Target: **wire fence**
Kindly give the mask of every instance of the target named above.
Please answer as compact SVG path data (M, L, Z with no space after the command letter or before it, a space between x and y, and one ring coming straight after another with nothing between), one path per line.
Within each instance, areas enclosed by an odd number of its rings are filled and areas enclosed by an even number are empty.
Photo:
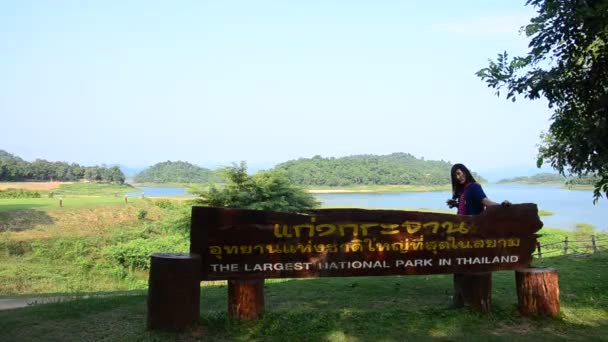
M553 242L545 244L538 242L536 244L536 251L535 256L539 258L549 256L566 255L590 254L608 250L608 237L597 238L594 234L589 239L569 240L567 236L561 241Z

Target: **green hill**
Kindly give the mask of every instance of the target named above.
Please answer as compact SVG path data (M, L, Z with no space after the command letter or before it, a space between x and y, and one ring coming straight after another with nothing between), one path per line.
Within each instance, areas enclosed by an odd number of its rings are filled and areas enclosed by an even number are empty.
M222 178L215 172L211 170L191 164L187 162L179 161L174 162L170 161L158 163L144 170L136 175L133 180L137 183L198 183L221 182Z
M443 160L439 161L419 159L408 153L394 153L389 155L359 155L337 158L325 158L318 156L288 161L277 165L275 169L285 171L295 184L307 186L313 185L318 186L382 185L450 185L450 169L452 164ZM478 182L486 182L480 175L473 174Z

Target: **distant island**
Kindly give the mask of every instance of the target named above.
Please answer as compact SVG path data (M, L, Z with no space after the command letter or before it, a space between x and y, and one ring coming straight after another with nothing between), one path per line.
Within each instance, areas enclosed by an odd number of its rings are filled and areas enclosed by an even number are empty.
M321 191L336 191L331 189L339 188L348 191L423 191L448 189L451 183L450 176L451 163L443 160L426 160L407 153L394 153L386 155L367 154L342 157L323 157L318 155L311 158L301 158L281 163L268 171L273 172L284 172L294 184L310 189ZM25 181L84 181L118 183L124 183L125 176L118 166L82 166L76 163L59 162L40 159L30 162L0 149L0 181L8 182ZM136 174L132 180L136 183L165 184L169 185L183 183L198 184L225 183L221 169L212 170L183 161L164 161L151 166ZM539 173L532 176L523 176L501 179L498 184L514 183L531 185L556 184L575 189L591 187L597 180L596 176L574 177L567 177L554 173ZM486 179L476 173L472 173L478 182L487 183Z
M164 162L158 163L142 171L134 176L133 181L136 183L157 183L161 184L166 183L219 183L224 182L224 180L218 171L214 171L209 169L197 166L187 162L179 161L168 161Z
M531 176L521 176L510 178L502 179L497 182L499 184L511 183L534 184L564 184L567 178L559 174L549 173L541 173Z
M512 178L502 179L497 182L499 184L504 184L513 183L517 184L538 185L557 184L572 189L592 189L594 184L598 181L598 176L590 175L578 177L566 177L560 174L546 173L540 173L532 176L521 176Z

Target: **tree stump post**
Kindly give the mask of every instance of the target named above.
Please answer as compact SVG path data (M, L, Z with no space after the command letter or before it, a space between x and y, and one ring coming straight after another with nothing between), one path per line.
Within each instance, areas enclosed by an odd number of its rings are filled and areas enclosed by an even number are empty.
M560 309L558 275L557 270L550 268L542 268L527 268L515 271L518 302L518 309L521 314L527 316L545 316L554 317L559 315Z
M201 257L196 254L163 254L159 253L151 255L151 261L147 304L148 308L147 317L147 328L153 330L180 331L196 323L199 319L200 305L200 287Z
M455 273L453 278L454 288L454 295L453 300L455 307L467 307L483 313L487 313L491 311L491 300L492 278L492 272L486 273L469 273L465 274L459 273Z
M265 305L264 300L264 279L252 279L248 280L228 280L228 314L230 318L237 319L242 319L246 320L259 318L263 314Z

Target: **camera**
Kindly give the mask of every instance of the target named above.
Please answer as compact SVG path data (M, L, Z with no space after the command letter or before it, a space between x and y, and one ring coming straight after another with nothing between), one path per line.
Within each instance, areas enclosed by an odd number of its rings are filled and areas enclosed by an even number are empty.
M448 199L446 202L446 203L450 209L451 208L458 207L459 204L457 200L453 199Z

